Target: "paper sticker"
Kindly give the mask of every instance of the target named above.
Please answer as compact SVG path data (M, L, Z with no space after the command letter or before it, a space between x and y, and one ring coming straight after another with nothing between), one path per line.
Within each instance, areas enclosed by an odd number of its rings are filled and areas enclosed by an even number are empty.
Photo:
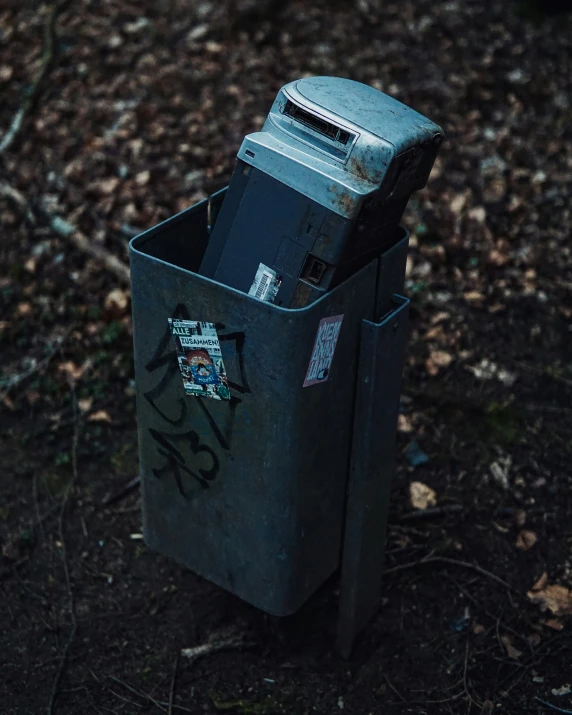
M303 385L305 387L326 381L328 378L344 315L339 315L321 319L319 325L307 373Z
M188 395L202 396L218 400L230 400L230 392L216 328L213 323L176 319L169 319L170 330L176 345L179 366L183 379L184 388Z
M248 294L259 300L273 303L278 292L281 281L277 276L277 272L260 262L260 264Z

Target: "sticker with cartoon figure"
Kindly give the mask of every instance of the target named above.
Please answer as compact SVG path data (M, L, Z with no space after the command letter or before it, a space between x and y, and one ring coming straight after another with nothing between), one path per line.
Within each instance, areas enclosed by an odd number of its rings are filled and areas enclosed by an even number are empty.
M176 345L179 366L183 379L183 384L187 395L201 396L219 400L230 400L230 392L216 328L213 323L176 319L169 319L170 330Z

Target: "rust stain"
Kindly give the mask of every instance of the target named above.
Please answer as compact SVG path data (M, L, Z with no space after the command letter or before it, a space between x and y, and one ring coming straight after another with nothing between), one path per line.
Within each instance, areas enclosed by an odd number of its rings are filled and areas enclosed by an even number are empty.
M338 185L335 184L330 188L334 195L334 204L344 215L351 215L354 208L354 201L350 193L342 188L341 192L338 189Z
M357 177L362 180L367 181L371 181L370 174L363 161L359 157L355 156L350 159L349 166L349 170Z
M384 172L383 170L375 169L370 166L367 166L363 159L356 156L350 159L348 166L349 170L360 180L370 183L379 184L383 178Z

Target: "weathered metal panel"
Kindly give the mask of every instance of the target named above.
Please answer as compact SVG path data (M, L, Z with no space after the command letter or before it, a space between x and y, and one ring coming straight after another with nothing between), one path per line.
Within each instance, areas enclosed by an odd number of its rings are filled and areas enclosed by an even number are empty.
M373 319L378 268L376 261L305 309L288 310L261 301L196 274L206 243L207 201L135 238L130 245L139 436L145 543L271 614L285 615L296 610L339 565L343 523L362 317ZM175 317L216 323L231 390L231 401L216 401L185 394L167 321ZM329 375L323 383L303 387L318 327L323 318L344 315Z
M355 637L372 615L379 601L383 556L385 545L391 482L395 471L395 444L409 304L407 299L395 296L393 310L378 324L364 319L362 326L358 380L355 408L352 454L349 479L340 592L340 610L338 623L337 646L342 655L348 656Z

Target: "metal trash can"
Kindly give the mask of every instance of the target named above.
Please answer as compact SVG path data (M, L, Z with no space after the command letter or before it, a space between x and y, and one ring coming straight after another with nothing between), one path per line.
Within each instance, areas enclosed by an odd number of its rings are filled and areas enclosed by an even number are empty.
M224 190L134 238L130 243L135 363L144 539L148 545L270 614L282 616L295 612L343 562L338 648L347 653L356 634L375 607L378 594L393 455L409 301L402 297L408 235L403 228L401 238L392 248L306 308L288 309L265 302L197 274L209 237L209 229L224 197ZM229 389L229 400L187 395L169 320L214 323Z

